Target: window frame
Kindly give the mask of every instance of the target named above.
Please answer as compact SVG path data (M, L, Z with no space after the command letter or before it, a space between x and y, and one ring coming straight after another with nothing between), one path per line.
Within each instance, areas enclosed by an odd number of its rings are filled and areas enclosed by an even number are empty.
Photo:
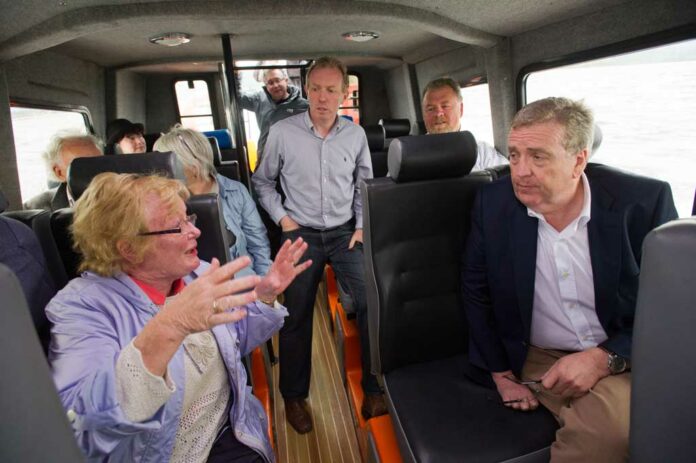
M489 98L488 103L488 107L491 113L490 118L490 126L492 139L490 141L484 140L483 141L495 147L495 126L493 118L493 108L490 99L490 86L487 75L486 73L481 73L472 76L463 81L457 81L460 87L460 95L463 90L481 85L488 85L488 92ZM466 102L465 104L465 112L466 110ZM507 154L503 156L507 158ZM476 141L479 141L478 137Z
M350 76L354 76L358 82L358 93L357 102L358 106L339 106L339 112L343 109L350 109L357 110L359 119L362 125L363 118L362 113L363 93L361 89L362 85L362 78L360 72L350 72L349 70L348 74L350 80ZM344 99L343 103L349 100L354 101L356 100L349 97Z
M216 100L214 96L214 84L213 79L210 75L202 74L194 74L196 75L184 76L178 76L171 79L171 88L174 104L177 122L183 125L182 121L182 117L186 118L193 117L205 117L209 115L205 114L199 115L182 116L180 112L178 96L176 90L176 84L179 82L186 82L200 80L206 83L208 90L208 94L211 110L211 116L213 120L213 129L220 126L219 116L218 114Z
M20 163L19 154L17 150L17 142L15 139L15 129L11 114L13 108L41 109L42 110L76 113L81 115L84 123L85 127L87 133L101 139L96 133L94 127L91 114L89 110L86 106L61 103L55 103L39 100L24 98L15 98L10 96L9 100L10 114L10 120L12 127L14 155L14 159L16 170L18 191L19 199L23 202L31 198L25 198L22 194L22 181L20 177ZM49 176L47 179L50 185L51 178Z
M597 60L616 57L630 53L646 51L658 47L665 46L696 39L696 23L685 26L642 36L605 46L598 47L562 56L558 58L530 64L521 68L516 78L517 100L517 106L518 110L527 103L526 86L527 80L533 73L550 70L566 66ZM663 179L669 183L672 189L679 186L679 184L673 184L671 180ZM638 174L653 176L654 175L638 171ZM675 199L675 204L678 208L680 203ZM626 167L617 166L621 169Z
M83 117L88 133L96 136L91 114L88 108L82 105L62 104L46 102L41 100L37 100L22 98L14 98L10 96L9 103L10 108L17 107L32 109L40 109L58 111L80 113Z
M560 67L619 55L634 52L696 38L696 25L692 24L665 31L657 32L608 45L597 47L568 54L523 66L519 71L516 78L517 102L517 110L521 109L527 102L526 87L527 78L533 73Z

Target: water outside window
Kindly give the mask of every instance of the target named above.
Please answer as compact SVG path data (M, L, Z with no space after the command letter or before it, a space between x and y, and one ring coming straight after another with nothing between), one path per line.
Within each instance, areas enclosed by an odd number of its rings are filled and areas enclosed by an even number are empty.
M526 86L527 103L549 96L562 96L582 100L593 109L597 123L603 132L603 142L591 160L632 172L661 179L670 182L679 215L683 217L691 215L696 179L696 40L690 40L636 52L533 73L527 77Z
M25 107L12 104L11 114L21 195L22 201L26 201L44 191L50 186L47 168L42 155L49 142L51 136L60 131L72 131L83 134L88 133L84 112Z
M463 102L463 115L461 118L461 129L469 131L473 134L477 141L484 141L494 147L494 142L489 93L489 88L487 83L483 83L470 86L466 86L461 89L461 93Z

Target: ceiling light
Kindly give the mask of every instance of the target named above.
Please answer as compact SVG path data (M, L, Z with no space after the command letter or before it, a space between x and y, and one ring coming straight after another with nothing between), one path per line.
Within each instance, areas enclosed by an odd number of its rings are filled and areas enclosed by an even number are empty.
M343 38L350 41L360 42L364 42L375 39L379 38L379 34L375 32L367 31L352 31L341 34Z
M148 40L151 42L159 45L171 47L181 45L190 42L191 39L189 34L177 32L167 33L158 36L152 37Z

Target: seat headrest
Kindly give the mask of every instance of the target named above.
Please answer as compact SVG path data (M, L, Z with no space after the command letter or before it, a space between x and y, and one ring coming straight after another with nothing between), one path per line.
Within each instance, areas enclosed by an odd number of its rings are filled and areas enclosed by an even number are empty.
M217 138L212 136L208 136L207 138L211 146L213 154L213 163L215 167L219 167L222 161L221 158L221 154L219 144Z
M386 138L393 138L405 136L409 135L411 128L411 124L409 119L403 118L405 119L380 119L379 124L384 127L385 133Z
M469 173L475 164L477 157L477 143L471 132L465 131L452 133L401 137L393 140L389 147L388 158L389 173L394 181L401 183L413 181L460 177Z
M379 151L383 151L385 143L385 130L383 126L379 125L372 125L364 127L368 143L369 150L372 152Z
M234 148L234 144L231 133L228 129L216 129L218 130L205 131L201 133L207 137L214 137L218 140L218 144L220 149L230 149Z
M77 200L84 192L93 178L99 174L106 172L125 173L158 174L185 181L185 177L176 156L173 152L155 152L151 153L75 158L68 167L68 187L73 198Z

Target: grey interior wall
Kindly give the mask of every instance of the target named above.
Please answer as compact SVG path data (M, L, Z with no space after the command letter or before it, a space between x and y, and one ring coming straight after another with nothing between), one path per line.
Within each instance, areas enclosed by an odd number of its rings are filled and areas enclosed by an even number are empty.
M146 123L146 78L141 74L126 70L118 70L113 73L113 89L114 95L108 100L113 101L113 106L108 107L109 120L117 118L125 118L133 122L145 123L146 134L150 132L149 128Z
M34 54L21 57L5 63L7 85L10 98L22 99L42 102L57 105L63 104L84 106L89 110L96 133L100 135L104 133L105 121L105 73L104 69L93 63L48 51L43 51Z
M591 49L618 42L651 34L689 24L693 25L696 17L696 3L692 0L635 0L611 7L589 15L557 23L513 37L511 47L513 60L512 65L513 76L517 77L521 69L525 66L545 60L561 57L568 54Z
M213 102L213 111L216 128L227 128L225 109L224 95L222 87L223 83L219 74L216 73L211 75L212 80L210 89Z
M0 66L0 165L2 165L2 169L0 169L0 187L9 202L9 209L21 209L21 202L20 189L16 163L9 99L8 89L6 83L4 67Z
M511 64L510 43L509 39L501 39L495 46L484 51L488 82L495 146L498 151L507 154L507 137L509 125L516 111L515 81L513 77Z
M429 81L439 77L448 76L460 82L467 80L472 77L486 74L484 53L482 49L470 46L462 46L462 47L440 55L435 56L420 62L415 65L418 83L419 95L421 95L423 90Z
M375 68L357 67L353 67L349 70L359 75L360 81L360 101L361 125L376 125L381 118L391 118L391 112L385 84L385 71Z
M409 66L405 63L388 71L385 76L387 95L389 106L391 110L391 118L408 118L412 124L412 133L415 133L415 123L417 116L414 99L412 96L412 81Z
M166 75L149 75L146 79L146 117L147 129L150 133L159 132L167 132L177 121L177 107L174 93L172 76Z

